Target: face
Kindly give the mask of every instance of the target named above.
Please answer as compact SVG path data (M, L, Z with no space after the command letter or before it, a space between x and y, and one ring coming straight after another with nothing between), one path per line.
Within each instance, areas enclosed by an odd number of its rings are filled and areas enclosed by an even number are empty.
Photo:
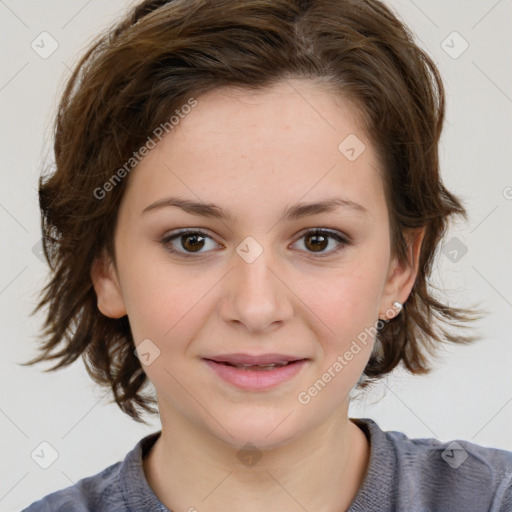
M197 98L197 106L133 169L121 204L115 234L116 265L95 266L92 275L100 309L105 315L116 318L127 314L144 369L157 392L162 423L187 425L236 447L250 441L261 447L282 445L320 426L341 411L346 416L349 394L363 372L372 349L371 328L388 313L394 300L405 302L414 282L415 268L399 265L391 256L389 220L379 162L350 104L311 82L295 80L258 93L222 88Z

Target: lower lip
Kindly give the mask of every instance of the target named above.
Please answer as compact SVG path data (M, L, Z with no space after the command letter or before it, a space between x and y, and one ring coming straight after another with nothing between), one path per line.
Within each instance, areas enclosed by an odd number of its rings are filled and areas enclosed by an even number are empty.
M284 366L269 370L246 370L227 365L210 360L204 360L221 379L241 389L252 391L260 391L272 388L280 384L289 380L299 373L301 369L305 366L307 360L301 360Z

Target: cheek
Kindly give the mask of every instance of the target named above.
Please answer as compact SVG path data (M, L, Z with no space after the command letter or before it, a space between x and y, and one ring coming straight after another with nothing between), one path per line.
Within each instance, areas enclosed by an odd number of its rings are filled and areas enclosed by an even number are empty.
M373 348L380 303L387 261L384 257L378 258L373 256L373 251L368 251L365 256L359 252L356 259L347 260L342 269L331 270L323 276L300 281L300 288L297 293L310 310L308 314L314 324L316 338L319 342L317 355L319 359L318 377L332 383L317 404L328 408L331 400L336 401L348 394L364 370Z
M198 325L198 318L201 314L202 306L201 301L208 289L203 282L192 287L190 281L182 283L177 279L160 279L152 285L146 281L134 282L134 289L141 291L130 296L127 310L130 323L135 339L142 338L154 338L164 346L170 338L176 337L176 333L186 331L194 325Z
M302 299L307 307L320 319L330 338L335 338L340 341L356 336L364 328L374 324L378 320L379 302L382 290L382 276L377 263L365 265L348 265L341 270L331 271L323 277L318 277L298 280L297 293Z
M165 344L166 340L172 337L173 332L191 321L200 308L201 299L212 285L211 278L197 279L190 267L169 263L159 254L155 255L154 248L130 247L126 245L126 254L131 254L130 258L125 258L120 264L121 280L123 284L123 293L131 328L135 341L147 338L158 340L158 344Z

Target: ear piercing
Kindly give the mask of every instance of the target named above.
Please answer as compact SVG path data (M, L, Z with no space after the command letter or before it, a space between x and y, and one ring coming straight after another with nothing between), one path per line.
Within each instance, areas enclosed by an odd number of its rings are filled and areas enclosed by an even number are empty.
M384 317L382 320L379 315L379 320L389 321L391 319L399 315L402 309L403 309L403 305L402 303L398 301L394 301L392 307L392 309L388 309L384 315Z

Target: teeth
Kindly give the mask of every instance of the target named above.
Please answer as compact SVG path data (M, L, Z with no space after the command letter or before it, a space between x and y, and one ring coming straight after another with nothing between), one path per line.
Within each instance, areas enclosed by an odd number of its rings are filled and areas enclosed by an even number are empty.
M250 368L259 369L265 370L263 369L272 369L277 367L281 367L289 364L288 360L283 362L264 364L255 365L251 364L234 364L230 366L232 366L239 369L246 369Z

